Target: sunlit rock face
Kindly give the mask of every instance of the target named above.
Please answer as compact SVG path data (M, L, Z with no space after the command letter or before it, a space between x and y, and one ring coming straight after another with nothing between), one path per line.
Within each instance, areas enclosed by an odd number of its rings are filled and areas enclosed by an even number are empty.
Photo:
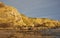
M16 9L16 8L9 6L6 5L1 2L0 3L0 27L19 27L23 26L27 27L25 26L30 27L45 27L49 28L60 27L60 22L59 21L51 20L53 19L43 18L34 18L28 17L23 14L19 13Z
M8 26L22 25L26 25L23 23L23 21L20 14L19 13L14 7L8 6L0 2L0 26L4 25L3 26L9 25ZM2 24L7 24L5 25Z
M56 27L60 27L60 22L59 22L56 20L54 20L46 18L36 18L34 19L34 23L36 26L40 26L50 28ZM37 24L39 25L36 25Z
M9 6L6 5L1 2L0 3L0 38L53 38L57 37L55 38L59 37L60 38L60 21L56 20L54 20L46 18L36 18L28 17L23 14L19 13L16 9L16 8ZM1 30L1 28L2 28L2 29ZM11 30L11 28L12 28L12 29Z

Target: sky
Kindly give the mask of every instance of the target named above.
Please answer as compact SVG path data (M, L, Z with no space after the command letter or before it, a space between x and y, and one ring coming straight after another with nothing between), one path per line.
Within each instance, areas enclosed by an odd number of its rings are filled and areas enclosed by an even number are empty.
M4 2L6 4L14 7L18 9L17 10L21 13L24 14L29 17L34 17L45 18L49 18L53 19L60 20L60 0L0 0L0 2Z

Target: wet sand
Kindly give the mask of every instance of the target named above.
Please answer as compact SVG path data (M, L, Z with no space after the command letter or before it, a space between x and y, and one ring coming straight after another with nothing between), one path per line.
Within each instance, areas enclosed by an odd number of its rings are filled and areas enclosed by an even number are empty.
M19 30L21 31L17 30L19 31L12 29L0 29L0 38L60 38L60 28L58 29L50 29L48 30L49 29L45 30L31 31L27 31Z

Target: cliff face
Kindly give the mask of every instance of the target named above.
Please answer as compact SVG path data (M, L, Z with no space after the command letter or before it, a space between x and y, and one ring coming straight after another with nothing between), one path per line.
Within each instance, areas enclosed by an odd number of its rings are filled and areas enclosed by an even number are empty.
M6 5L0 2L0 38L56 38L54 37L58 38L56 37L60 38L60 21L50 19L46 18L34 18L28 17L23 14L19 13L16 9L16 8L9 6Z
M21 16L17 10L13 7L5 5L2 3L0 3L0 26L4 25L2 24L7 24L3 26L9 25L7 26L10 26L21 25L25 25L25 24L22 19Z
M45 27L49 28L60 27L60 22L58 21L53 20L46 18L30 18L24 15L19 13L16 9L16 8L9 6L6 5L2 3L0 3L0 27L7 27L5 28L9 27L13 27L11 28L15 27L20 26L18 27L25 26L30 27L28 26L35 27Z

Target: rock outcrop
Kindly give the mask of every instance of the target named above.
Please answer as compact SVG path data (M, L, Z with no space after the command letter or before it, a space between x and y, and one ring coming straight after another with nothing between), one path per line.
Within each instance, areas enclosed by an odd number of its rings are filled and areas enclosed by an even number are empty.
M0 3L0 26L4 26L3 27L7 25L13 27L16 25L25 25L25 24L22 19L20 14L19 13L16 9L16 8L9 6L6 5L2 3ZM3 25L4 24L6 25Z
M16 9L16 8L9 6L6 5L0 2L0 38L60 38L60 21L56 20L49 19L47 18L34 18L28 17L23 14L19 13Z
M0 2L0 27L5 27L3 28L7 27L5 28L9 27L13 27L11 28L15 27L13 28L18 27L16 28L24 26L25 27L42 27L53 28L60 27L60 22L58 21L53 20L46 18L31 18L24 15L20 13L16 10L16 8L9 6L6 5Z

